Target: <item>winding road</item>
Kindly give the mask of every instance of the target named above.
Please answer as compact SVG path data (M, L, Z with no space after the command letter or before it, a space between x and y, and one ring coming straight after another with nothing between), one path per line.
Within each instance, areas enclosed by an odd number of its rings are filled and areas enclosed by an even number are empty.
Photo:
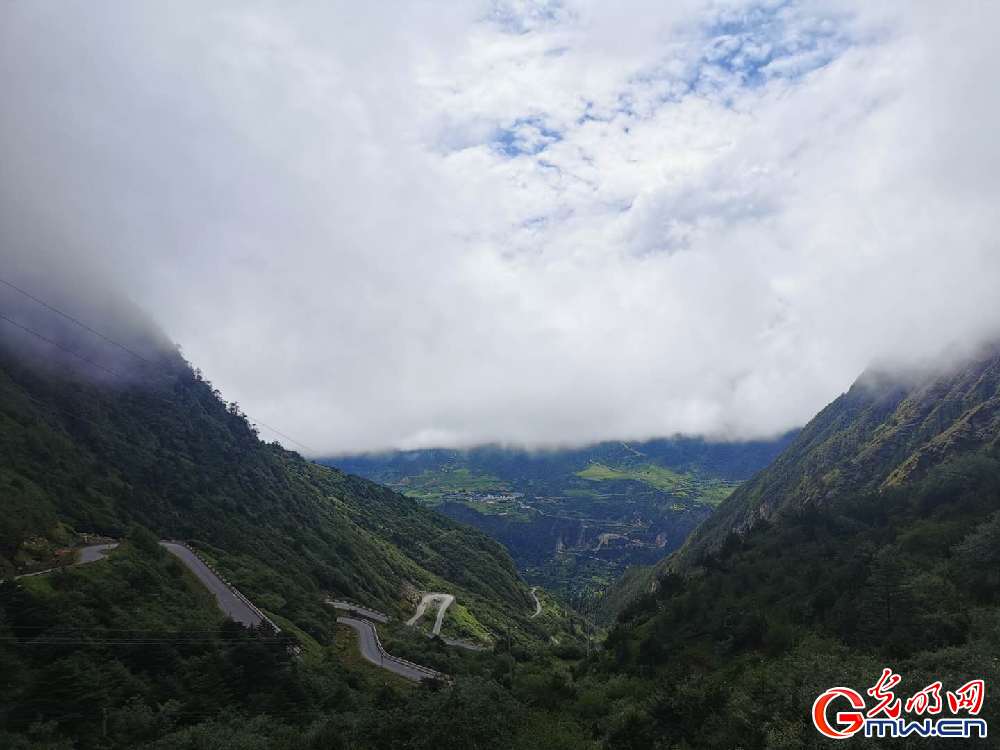
M160 545L180 560L214 596L219 607L228 617L248 627L260 627L265 620L256 608L224 581L187 547L177 542L160 541ZM118 547L119 542L89 545L76 550L76 558L72 566L89 564L103 559L112 550ZM64 568L58 567L16 576L17 579L47 574Z
M440 635L444 617L447 609L454 601L454 596L446 593L434 592L424 594L417 608L415 615L406 622L407 626L412 626L421 619L430 603L436 602L438 606L438 610L436 620L432 630L433 635Z
M358 633L359 650L364 659L409 680L448 679L446 675L431 669L388 654L382 646L374 623L367 618L381 622L388 622L388 615L349 602L327 599L326 604L360 617L342 616L337 618L337 622L353 629ZM265 621L280 633L279 628L271 622L248 600L230 584L225 581L188 547L180 542L160 541L160 545L187 567L213 596L220 609L231 619L247 627L261 627ZM438 610L432 634L439 636L446 610L454 601L454 595L432 591L423 596L414 615L406 624L412 626L421 619L431 604L437 604ZM101 560L112 550L118 547L120 543L103 543L78 548L73 565L83 565ZM446 639L449 644L473 650L484 650L484 647ZM47 574L67 566L63 566L20 575L16 579Z
M118 543L101 543L103 544L90 545L80 548L76 552L76 559L70 566L77 566L99 561L104 558L107 553L119 546ZM20 575L14 577L14 580L47 574L62 569L69 566L62 566Z
M349 617L352 614L358 614L363 619L371 620L387 624L390 619L388 615L366 607L351 602L327 598L324 602L328 605L347 612Z
M75 565L81 565L97 561L103 559L107 553L118 547L118 543L106 543L86 546L80 549L78 553Z
M245 599L241 597L197 556L188 547L176 542L161 541L160 545L180 560L214 596L219 607L228 617L248 627L260 627L265 619Z
M445 676L436 671L393 656L387 653L381 645L374 624L366 620L343 616L337 618L337 622L352 628L358 633L359 650L364 658L371 663L392 672L409 680L418 681L429 679L441 679Z

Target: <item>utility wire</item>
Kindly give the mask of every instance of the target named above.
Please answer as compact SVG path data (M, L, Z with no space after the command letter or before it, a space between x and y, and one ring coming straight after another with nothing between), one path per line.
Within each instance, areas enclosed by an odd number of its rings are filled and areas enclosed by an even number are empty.
M186 645L210 643L239 643L239 641L225 641L214 639L146 639L142 640L134 639L56 639L41 637L29 641L0 637L0 642L19 647L48 646L96 646L154 645L158 644L175 645ZM261 645L286 645L279 642L255 641Z
M52 312L68 320L88 332L115 346L133 356L148 365L156 366L152 361L103 333L10 282L0 277L0 283L19 293ZM123 375L85 356L0 313L0 319L85 362L117 377L123 377ZM265 428L312 454L318 454L316 450L272 426L260 420L252 419L249 414L245 416L253 422ZM163 377L169 377L162 373L156 372Z
M58 343L35 330L21 324L5 315L0 314L0 319L45 342L67 353L116 377L125 378L124 374L100 364L92 359ZM317 451L262 421L253 419L244 413L247 418L254 424L259 424L274 433L286 439L311 453L317 453ZM173 383L172 377L160 372L155 372L154 374ZM159 400L174 406L174 402L153 395L153 397Z
M69 348L62 345L55 341L32 329L19 323L3 314L0 314L0 319L73 356L88 364L92 365L116 377L123 377L120 373L97 362Z
M25 625L7 624L6 628L14 631L27 630L50 630L58 628L63 632L82 633L94 632L98 633L119 632L137 634L152 633L158 636L167 636L175 634L182 634L207 633L214 634L219 632L219 628L185 629L181 631L147 630L131 628L120 628L96 626L90 627L81 627L59 623L52 625ZM74 564L66 567L76 567Z
M182 721L190 718L209 719L217 719L221 721L228 721L234 718L288 719L311 718L318 721L331 719L330 708L319 704L310 705L306 700L289 701L289 706L300 706L304 708L293 710L270 711L254 714L248 714L238 710L234 712L232 706L221 707L215 711L190 711L180 707L173 716ZM51 721L61 722L68 719L99 719L100 715L94 711L84 714L78 712L54 717L44 715L39 709L34 709L36 715L32 717L18 718L3 718L3 724L14 726L29 726L37 723ZM126 704L110 707L116 709L124 708ZM236 709L245 708L237 705Z
M149 360L128 347L112 339L70 315L8 281L0 277L0 283L19 293L51 311L74 323L83 329L145 362L150 363Z

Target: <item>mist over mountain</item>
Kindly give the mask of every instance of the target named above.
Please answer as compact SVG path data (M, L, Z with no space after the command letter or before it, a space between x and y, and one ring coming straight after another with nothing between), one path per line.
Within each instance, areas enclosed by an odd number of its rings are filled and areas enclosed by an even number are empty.
M0 11L0 750L820 750L852 734L859 745L937 748L959 733L985 747L1000 725L1000 180L1000 93L995 78L1000 3L911 0L508 0L341 2L8 0Z
M445 14L427 4L336 5L308 2L281 8L242 3L100 4L73 0L54 6L9 1L0 11L0 254L40 254L39 265L85 287L90 276L106 277L149 312L231 399L323 455L374 450L504 444L555 447L686 434L716 439L770 438L802 424L878 359L895 366L934 357L953 343L974 344L997 333L995 295L1000 279L995 223L1000 112L992 92L994 4L977 2L959 14L912 2L670 3L464 3Z
M992 350L924 378L863 377L784 446L757 446L782 454L723 501L682 553L695 575L677 575L672 559L651 568L632 568L606 595L609 630L596 644L594 623L568 611L547 591L528 591L503 548L484 535L377 484L314 464L258 437L246 419L181 359L161 370L170 382L111 382L53 366L5 347L0 352L0 497L0 574L38 569L95 532L120 541L110 559L0 584L0 686L0 741L33 750L39 737L65 748L105 746L154 750L175 746L238 748L252 741L283 750L326 749L337 736L360 748L410 748L415 733L444 748L577 747L819 747L806 708L834 680L864 686L887 662L906 675L908 690L939 679L952 688L976 676L993 683L1000 591L997 569L1000 458L997 454L998 355ZM678 507L719 497L693 470L715 450L694 440L593 448L573 483L663 487ZM417 688L385 683L380 662L358 662L356 642L324 600L327 595L346 596L383 608L399 619L379 627L391 651L450 673L455 683ZM249 631L224 619L204 589L156 545L157 536L185 537L281 625L283 634ZM446 617L444 636L479 639L480 652L425 637L403 624L421 590L449 590L462 605ZM455 491L454 480L484 482L484 476L457 467L411 485L426 493ZM567 454L550 454L526 475L541 482ZM491 449L495 469L532 460ZM430 461L462 453L431 452L395 463ZM650 461L676 450L674 472ZM711 466L740 456L730 443ZM636 498L634 488L613 501L624 508ZM996 706L987 703L982 718L996 722ZM494 498L509 493L501 488L480 488Z
M149 377L160 377L156 368L174 366L181 362L178 348L140 305L131 300L100 269L75 261L62 265L57 255L44 251L29 253L8 245L0 280L0 312L3 329L0 344L8 353L54 369L68 370L81 379L116 381L140 381Z
M864 373L846 393L842 394L811 420L777 459L731 495L689 541L682 554L689 561L721 544L727 533L746 533L756 523L824 504L832 498L852 493L878 492L917 481L938 465L965 454L995 449L1000 438L1000 346L993 344L949 362L902 375L874 370Z
M123 536L133 524L140 524L164 538L196 539L233 555L253 553L259 564L274 566L271 575L292 576L297 568L299 593L288 587L283 596L290 610L321 611L320 588L346 596L367 596L371 603L390 608L427 574L403 552L392 552L393 544L421 544L443 566L464 578L476 568L472 558L484 552L505 570L488 572L482 581L491 588L497 582L519 601L517 576L502 550L479 535L465 552L447 551L466 530L379 486L310 463L274 444L263 443L236 404L223 402L211 386L176 353L163 355L156 337L137 350L162 353L159 361L134 360L122 379L104 369L118 361L122 352L89 332L57 323L47 332L73 352L89 351L83 341L108 354L80 360L49 344L53 359L25 355L19 339L12 348L5 335L0 351L2 370L4 464L2 468L5 502L0 530L0 566L7 573L32 561L31 547L44 551L82 532L115 538ZM429 523L427 537L409 525ZM462 559L461 568L446 562L450 553ZM438 550L431 552L433 535L442 537ZM143 322L133 329L139 344Z

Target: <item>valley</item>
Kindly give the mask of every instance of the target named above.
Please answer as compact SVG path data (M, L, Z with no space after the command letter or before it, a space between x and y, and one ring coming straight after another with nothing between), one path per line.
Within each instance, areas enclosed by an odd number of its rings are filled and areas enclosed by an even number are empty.
M0 750L775 750L1000 748L1000 239L1000 101L993 71L1000 3L712 0L675 3L490 0L456 3L66 2L0 2Z
M804 707L823 686L845 678L859 685L889 662L922 683L942 674L951 686L974 674L994 681L999 587L997 580L1000 356L993 350L907 385L870 372L799 431L772 442L729 444L679 438L541 452L488 448L340 458L341 469L320 465L259 438L248 419L177 355L167 353L158 367L170 377L109 384L5 342L0 351L0 483L5 499L0 538L0 664L11 678L0 683L0 739L19 750L127 748L426 748L811 747Z
M466 450L429 450L329 458L324 462L387 485L450 517L484 531L508 549L525 580L577 603L597 597L631 565L653 565L682 544L690 532L751 474L768 463L795 435L791 433L774 440L743 443L714 443L687 437L638 442L607 442L585 447L558 450L530 451L490 446Z

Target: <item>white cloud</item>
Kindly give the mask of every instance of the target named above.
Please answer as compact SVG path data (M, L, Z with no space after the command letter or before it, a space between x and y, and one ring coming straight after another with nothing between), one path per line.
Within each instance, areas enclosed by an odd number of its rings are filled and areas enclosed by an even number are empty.
M645 2L617 3L387 4L171 4L169 9L128 3L6 4L0 11L0 164L0 238L5 248L55 245L106 269L157 317L208 375L256 416L324 452L497 440L541 444L688 432L729 438L767 435L803 422L873 361L908 361L997 333L1000 262L996 238L998 103L988 58L998 10L987 4L949 15L938 4Z

